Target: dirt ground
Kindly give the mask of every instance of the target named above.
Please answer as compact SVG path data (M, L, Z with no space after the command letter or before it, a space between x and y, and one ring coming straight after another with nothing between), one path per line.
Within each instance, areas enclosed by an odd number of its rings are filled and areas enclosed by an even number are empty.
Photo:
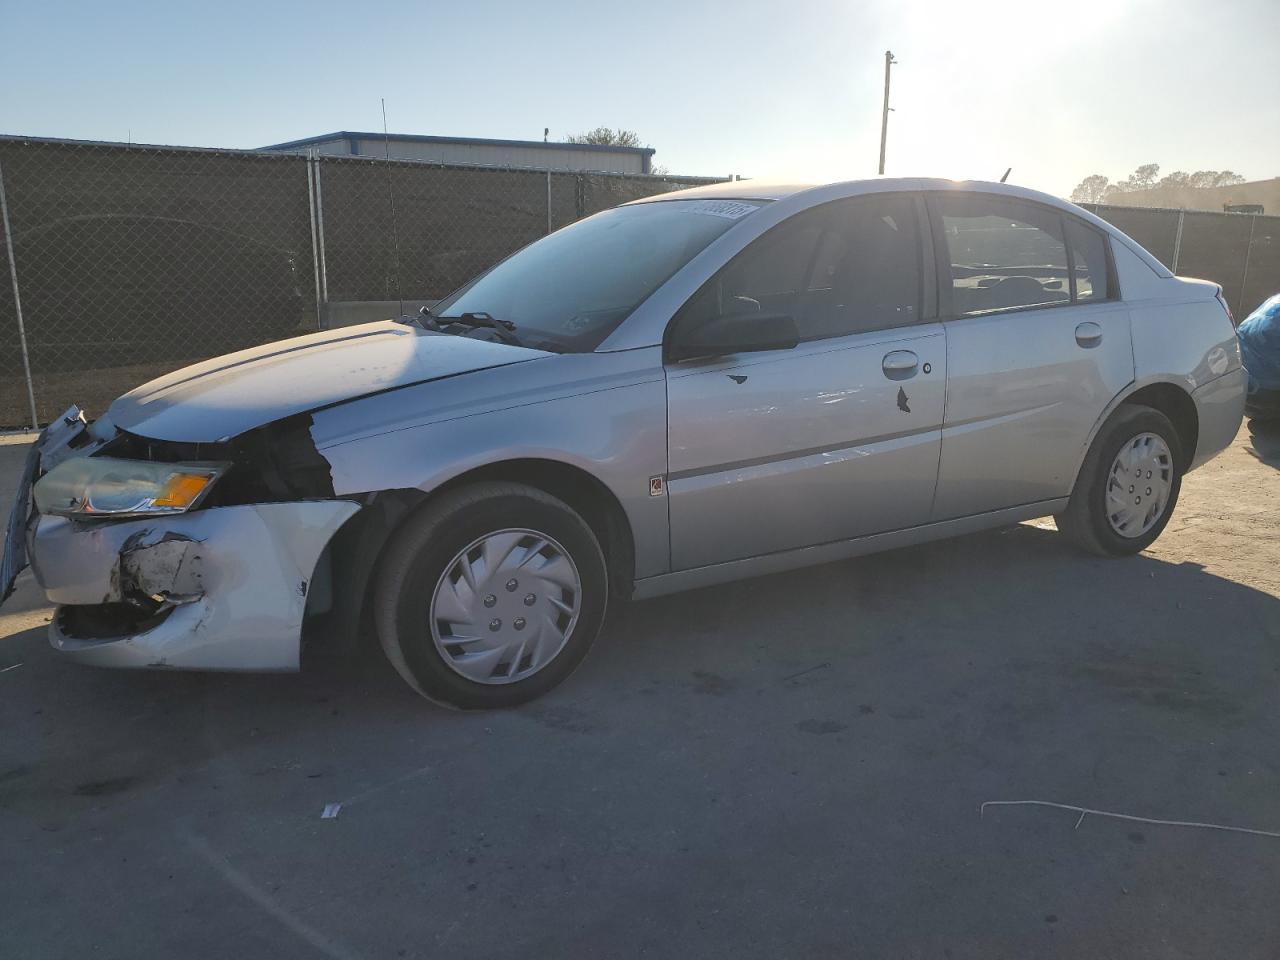
M1087 557L1068 548L1048 521L615 608L587 664L551 696L519 710L477 715L441 711L415 697L373 650L363 667L282 677L99 671L59 661L43 636L49 613L28 573L0 622L0 957L546 958L587 957L1273 958L1280 955L1280 838L1100 817L1040 806L981 807L985 801L1035 799L1145 817L1280 831L1280 432L1244 428L1229 451L1187 478L1172 524L1148 553L1122 561ZM26 442L0 439L0 511L6 511Z

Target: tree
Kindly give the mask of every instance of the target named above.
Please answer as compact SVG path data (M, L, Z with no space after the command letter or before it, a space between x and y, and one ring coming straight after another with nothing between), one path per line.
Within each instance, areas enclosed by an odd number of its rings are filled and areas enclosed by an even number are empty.
M1089 202L1094 203L1104 201L1111 183L1105 175L1095 174L1087 177L1072 191L1070 199L1074 202L1079 203Z
M637 147L641 145L638 135L633 131L620 128L616 129L601 126L581 134L570 135L565 138L567 143L630 147ZM670 171L665 166L653 165L650 170L651 175L668 175Z
M1139 166L1128 178L1113 183L1099 173L1085 178L1072 192L1071 199L1076 202L1103 202L1115 200L1117 194L1148 190L1167 191L1162 200L1169 202L1185 202L1185 197L1176 192L1185 189L1196 189L1229 186L1245 183L1246 178L1232 171L1199 170L1193 173L1178 170L1158 179L1160 164L1151 163ZM1155 202L1157 197L1147 197L1148 202Z
M1229 170L1219 171L1198 171L1190 175L1188 185L1195 187L1215 187L1235 185L1246 182L1244 177Z
M568 143L615 146L632 147L640 147L639 136L633 131L620 128L616 129L601 126L581 134L570 135L565 139Z
M1121 192L1126 192L1149 189L1155 185L1159 171L1159 164L1151 163L1141 165L1127 178L1115 185L1117 190Z

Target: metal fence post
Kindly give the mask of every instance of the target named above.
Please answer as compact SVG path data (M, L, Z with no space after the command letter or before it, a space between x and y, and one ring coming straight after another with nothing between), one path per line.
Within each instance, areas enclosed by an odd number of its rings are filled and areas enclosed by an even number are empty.
M1241 314L1247 309L1244 299L1254 238L1256 229L1257 215L1251 216L1251 226L1248 244L1246 250L1239 295L1237 301L1237 309Z
M29 355L22 310L16 260L4 181L2 164L0 167L0 217L5 235L7 254L12 284L15 308L23 366L27 389L32 430L38 429L38 420L34 394L33 380L30 367Z
M1185 209L1180 209L1178 215L1172 260L1170 269L1173 274L1177 275L1185 217Z
M314 185L316 220L318 239L319 276L320 294L323 305L323 326L328 327L328 308L329 298L327 282L327 261L322 180L322 164L318 152L314 159Z
M315 190L313 165L314 163L313 152L308 149L305 162L307 174L307 187L308 193L315 293L316 317L316 330L323 330L322 299L320 273L320 261Z

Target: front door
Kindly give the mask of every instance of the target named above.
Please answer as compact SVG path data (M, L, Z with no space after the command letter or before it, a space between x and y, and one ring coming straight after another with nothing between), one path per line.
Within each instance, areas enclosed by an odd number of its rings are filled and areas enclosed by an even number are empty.
M940 520L1061 498L1069 495L1092 428L1113 398L1134 378L1128 311L1117 295L1104 236L1084 222L1051 207L995 195L958 193L936 195L929 201L939 240L943 308L948 340L948 390L934 518Z
M803 343L792 349L668 364L669 503L673 570L681 570L905 527L928 521L935 487L945 392L946 345L942 325L924 316L921 226L915 199L907 195L879 195L840 201L794 216L752 244L693 297L675 318L672 336L716 316L744 312L787 313L795 318Z

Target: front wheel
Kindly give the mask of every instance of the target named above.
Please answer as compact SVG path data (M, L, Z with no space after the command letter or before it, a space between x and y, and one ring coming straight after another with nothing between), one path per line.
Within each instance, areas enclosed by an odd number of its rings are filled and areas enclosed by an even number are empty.
M1183 453L1176 429L1165 415L1149 406L1123 404L1103 426L1086 456L1066 510L1054 518L1060 531L1085 550L1104 556L1124 556L1138 553L1154 542L1168 523L1180 493Z
M588 524L561 500L522 484L489 482L449 492L413 516L395 536L379 566L375 613L379 638L390 661L411 686L434 703L465 709L508 707L529 701L561 683L584 658L604 619L609 581L601 547Z

